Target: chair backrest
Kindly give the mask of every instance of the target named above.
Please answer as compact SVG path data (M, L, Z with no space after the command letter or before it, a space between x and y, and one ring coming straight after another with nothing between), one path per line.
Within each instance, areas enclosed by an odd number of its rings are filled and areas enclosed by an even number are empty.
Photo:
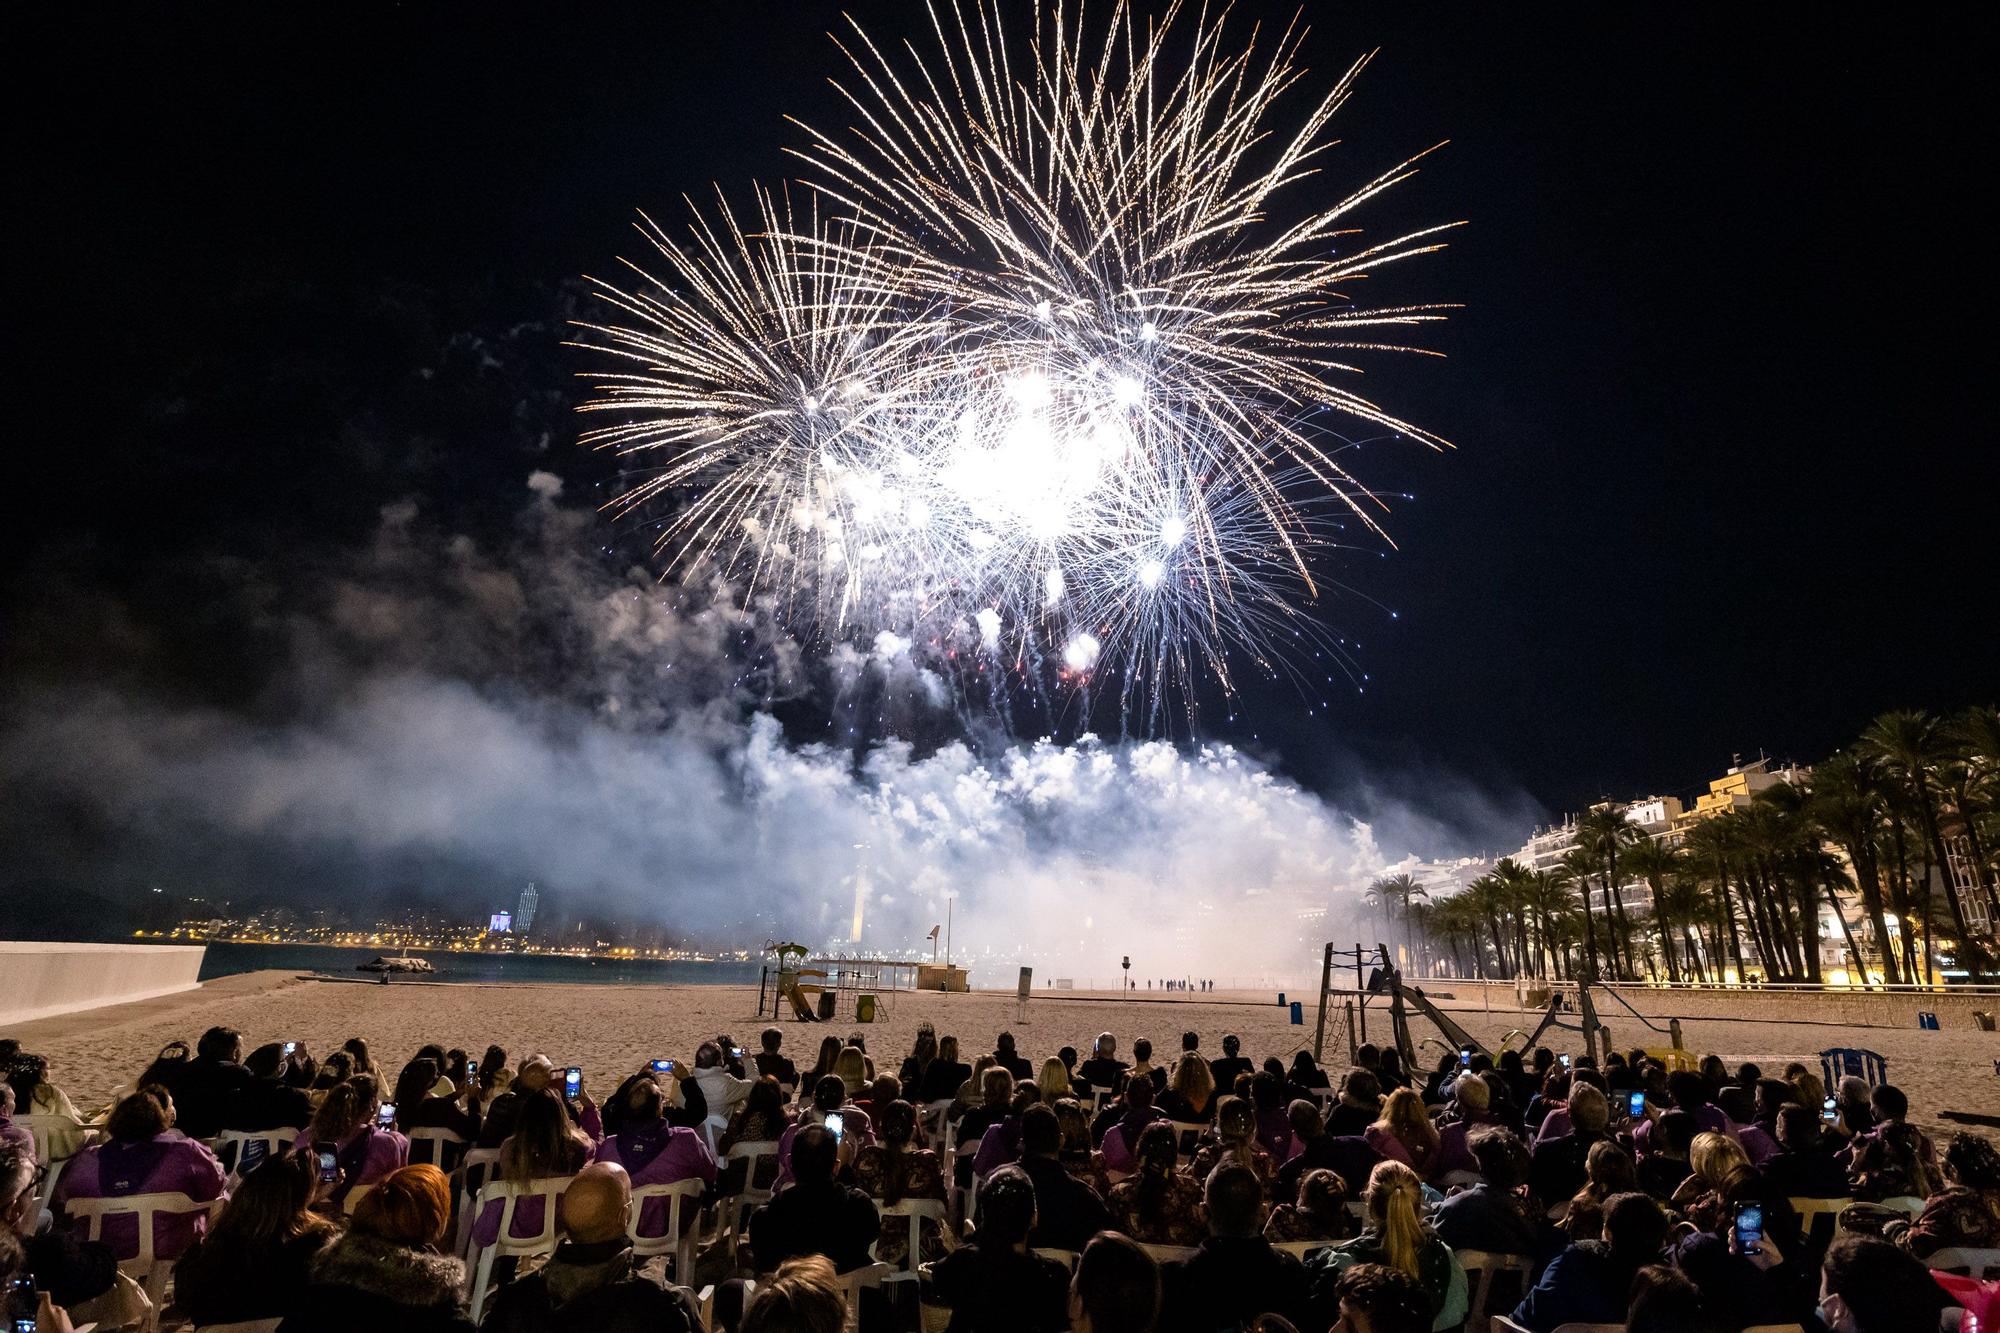
M11 1118L13 1123L25 1129L32 1135L37 1162L48 1165L67 1160L70 1154L56 1154L53 1146L58 1143L79 1144L87 1129L81 1122L66 1116L49 1114L18 1114Z
M1467 1275L1468 1283L1468 1322L1476 1326L1478 1320L1485 1315L1492 1292L1494 1275L1500 1273L1519 1275L1519 1295L1525 1295L1534 1262L1531 1256L1469 1250L1458 1250L1453 1253Z
M1196 1247L1158 1244L1142 1244L1141 1248L1154 1258L1156 1262L1162 1263L1190 1258L1196 1253Z
M922 1239L921 1228L925 1219L933 1220L941 1231L947 1227L948 1211L945 1201L929 1198L906 1198L894 1204L880 1204L877 1208L882 1219L899 1217L907 1219L908 1242L903 1263L884 1276L883 1280L892 1282L916 1280L922 1253ZM876 1247L870 1246L870 1255L874 1255Z
M696 1177L667 1183L639 1186L633 1190L628 1213L627 1232L633 1243L633 1255L646 1257L677 1252L686 1240L690 1245L694 1235L698 1204L704 1188L703 1182ZM641 1221L646 1202L652 1199L665 1199L667 1213L665 1230L658 1235L646 1236L641 1234ZM685 1263L675 1279L685 1285L689 1281Z
M942 1144L949 1125L949 1111L954 1102L951 1097L927 1102L920 1110L920 1124L927 1144L936 1147Z
M1339 1242L1331 1240L1306 1240L1302 1241L1290 1241L1272 1242L1272 1248L1292 1255L1302 1260L1314 1253L1330 1248Z
M2000 1248L1946 1247L1933 1252L1925 1262L1931 1271L1959 1274L1981 1281L2000 1275Z
M895 1272L891 1266L883 1263L874 1263L856 1268L839 1276L846 1295L845 1333L856 1333L859 1327L860 1293L861 1289L878 1287Z
M482 1212L487 1203L497 1200L502 1204L497 1238L491 1249L499 1255L534 1255L552 1253L557 1243L560 1200L575 1176L557 1176L518 1181L491 1181L481 1189L477 1209ZM534 1235L518 1237L513 1234L513 1224L519 1203L526 1198L541 1198L544 1202L540 1228Z
M1205 1122L1188 1122L1170 1121L1176 1135L1177 1151L1179 1158L1183 1163L1192 1158L1198 1150L1201 1143L1208 1135L1211 1127Z
M724 1159L723 1173L729 1178L730 1187L720 1191L727 1195L769 1197L778 1171L779 1140L764 1140L738 1143L731 1147ZM736 1180L734 1166L742 1162L740 1184Z
M1031 1252L1036 1256L1060 1262L1073 1273L1081 1256L1078 1251L1041 1247L1036 1247Z
M1802 1237L1807 1244L1822 1252L1831 1244L1838 1227L1838 1218L1841 1211L1855 1202L1852 1198L1844 1197L1819 1199L1800 1196L1790 1198L1789 1202L1799 1218Z
M279 1155L289 1148L301 1131L286 1127L276 1129L256 1131L224 1130L217 1138L216 1155L233 1178L238 1179L265 1160Z
M1895 1196L1881 1200L1880 1206L1905 1213L1914 1220L1922 1213L1927 1201L1920 1196Z
M1829 1092L1834 1091L1842 1077L1852 1076L1862 1078L1872 1088L1886 1084L1886 1059L1878 1053L1860 1048L1830 1048L1820 1053L1824 1084Z
M160 1192L109 1198L70 1198L63 1206L69 1215L86 1219L86 1240L101 1240L104 1218L114 1215L136 1216L138 1253L133 1259L120 1261L119 1270L143 1279L162 1261L155 1253L154 1220L157 1215L206 1214L220 1206L221 1200L198 1202L181 1192Z
M1803 1326L1797 1323L1786 1323L1782 1324L1768 1324L1748 1326L1741 1330L1740 1333L1804 1333Z
M501 1153L499 1148L475 1148L469 1150L460 1163L461 1191L468 1202L475 1201L485 1186L497 1179Z
M450 1155L447 1150L454 1147L463 1148L470 1142L454 1131L440 1127L418 1127L405 1131L410 1143L409 1164L430 1164L448 1172L455 1171L459 1163L448 1159ZM497 1148L493 1152L497 1161Z
M275 1333L283 1321L283 1316L266 1319L196 1326L191 1333Z

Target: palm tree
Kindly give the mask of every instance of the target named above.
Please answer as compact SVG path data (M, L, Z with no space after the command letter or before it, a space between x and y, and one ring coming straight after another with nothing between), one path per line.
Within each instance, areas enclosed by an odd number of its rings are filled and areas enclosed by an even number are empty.
M1854 878L1881 957L1884 980L1893 985L1901 980L1898 961L1889 936L1878 852L1883 819L1883 798L1876 764L1865 756L1845 750L1817 766L1812 773L1811 788L1815 818L1842 847L1854 869Z
M1702 867L1715 888L1717 916L1726 930L1728 952L1734 963L1739 984L1747 976L1738 923L1730 893L1730 873L1735 852L1729 828L1724 817L1719 816L1698 822L1685 836L1684 847L1691 861Z
M1687 864L1684 857L1676 857L1676 870L1656 892L1656 910L1661 914L1663 937L1667 931L1666 922L1678 922L1688 970L1704 981L1708 980L1701 953L1695 937L1702 922L1714 920L1713 905L1702 888L1698 877Z
M1653 913L1670 982L1679 982L1680 976L1672 938L1672 919L1665 889L1666 881L1674 877L1680 867L1680 855L1661 839L1643 838L1628 849L1624 858L1627 871L1648 884L1652 896Z
M1615 910L1615 925L1611 932L1614 944L1611 961L1614 974L1620 973L1620 965L1616 941L1622 937L1628 944L1626 972L1630 973L1629 945L1631 930L1622 895L1618 865L1621 853L1644 835L1626 817L1625 806L1608 801L1594 808L1578 820L1576 843L1590 850L1601 862L1610 908Z
M1500 923L1509 908L1509 887L1496 872L1476 877L1466 886L1467 903L1487 925L1495 952L1496 967L1503 976L1511 974L1507 964L1507 952L1502 937Z
M1596 928L1591 906L1590 878L1599 868L1598 860L1594 853L1579 841L1564 852L1559 859L1559 868L1578 889L1582 908L1581 930L1589 979L1595 981L1600 975L1596 946Z
M1948 789L1964 829L1975 879L1985 896L1989 920L2000 928L2000 878L1988 862L1994 846L1981 832L1982 816L1990 817L2000 803L2000 709L1988 706L1969 707L1951 720L1946 731L1953 749L1952 762L1946 772Z
M1881 761L1888 774L1902 785L1912 804L1925 845L1925 889L1927 897L1931 864L1943 871L1943 886L1963 960L1977 981L1985 970L1987 948L1970 933L1956 886L1949 872L1950 861L1945 848L1937 813L1936 772L1948 757L1937 721L1922 711L1906 710L1882 714L1864 731L1861 744Z
M1565 978L1570 974L1567 949L1575 939L1575 923L1578 911L1577 900L1566 874L1559 871L1536 871L1528 873L1522 888L1522 916L1534 921L1537 954L1536 969L1539 975Z
M1407 872L1379 878L1371 883L1364 892L1365 899L1391 923L1400 915L1405 925L1406 947L1414 964L1415 959L1414 934L1410 917L1410 907L1414 898L1429 898L1429 890Z

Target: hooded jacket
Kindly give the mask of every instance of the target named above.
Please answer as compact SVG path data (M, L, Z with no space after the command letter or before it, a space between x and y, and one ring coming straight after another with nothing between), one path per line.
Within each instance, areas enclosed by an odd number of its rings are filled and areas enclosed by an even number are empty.
M402 1333L470 1333L474 1326L460 1307L466 1269L456 1257L414 1250L378 1238L351 1232L322 1252L313 1267L312 1282L298 1311L286 1317L278 1333L350 1333L357 1329L394 1329Z

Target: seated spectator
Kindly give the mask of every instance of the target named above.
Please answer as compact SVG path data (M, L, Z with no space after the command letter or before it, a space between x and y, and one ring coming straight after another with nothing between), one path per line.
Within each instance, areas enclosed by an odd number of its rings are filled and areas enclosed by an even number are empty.
M1168 1072L1165 1066L1153 1064L1153 1046L1149 1039L1141 1038L1133 1042L1134 1063L1128 1074L1128 1079L1145 1078L1153 1083L1155 1096L1166 1089Z
M1177 1169L1177 1134L1171 1124L1160 1122L1148 1126L1138 1137L1138 1174L1113 1186L1107 1204L1117 1230L1144 1244L1193 1246L1206 1234L1201 1185Z
M971 1074L971 1068L960 1060L958 1038L948 1034L939 1038L937 1058L926 1067L923 1078L916 1088L916 1101L924 1105L954 1099Z
M1115 1116L1115 1121L1102 1131L1101 1142L1104 1169L1111 1173L1128 1174L1137 1169L1137 1158L1134 1150L1139 1136L1148 1125L1168 1119L1155 1105L1155 1087L1149 1078L1134 1077L1129 1079L1121 1102L1107 1109L1105 1114Z
M802 1080L802 1086L811 1087L816 1086L819 1080L835 1073L835 1064L844 1045L838 1037L828 1034L822 1038L814 1064Z
M1736 1125L1735 1136L1743 1146L1753 1165L1761 1166L1781 1150L1777 1138L1777 1119L1782 1108L1792 1103L1795 1094L1791 1084L1779 1079L1759 1078L1752 1090L1753 1109L1751 1122Z
M789 1153L795 1181L752 1217L751 1242L759 1272L768 1272L793 1257L817 1254L830 1258L838 1271L845 1272L871 1263L868 1250L880 1233L879 1213L866 1193L835 1180L843 1146L823 1125L815 1123L795 1128Z
M1790 1198L1802 1197L1819 1199L1845 1197L1852 1193L1849 1181L1822 1131L1822 1121L1817 1110L1797 1104L1782 1107L1776 1119L1776 1138L1781 1150L1761 1164L1760 1169L1769 1189Z
M1438 1237L1454 1249L1544 1257L1560 1247L1562 1239L1548 1224L1540 1206L1525 1195L1524 1189L1529 1163L1529 1151L1514 1132L1496 1127L1482 1127L1473 1133L1469 1142L1483 1180L1478 1184L1450 1195L1436 1209L1431 1220Z
M1055 1110L1042 1104L1028 1107L1021 1116L1021 1170L1033 1186L1037 1218L1029 1239L1031 1247L1079 1251L1092 1235L1111 1226L1111 1217L1094 1188L1070 1174L1061 1161L1061 1131Z
M1208 1233L1191 1257L1167 1263L1162 1269L1163 1308L1160 1333L1209 1333L1215 1329L1244 1327L1263 1314L1276 1314L1298 1327L1306 1327L1308 1293L1305 1269L1294 1255L1276 1249L1261 1233L1264 1216L1264 1184L1249 1167L1229 1161L1208 1175L1203 1195L1208 1217Z
M1325 1071L1320 1068L1310 1052L1302 1049L1294 1054L1291 1067L1287 1075L1286 1094L1288 1101L1297 1099L1316 1100L1316 1095L1330 1088L1330 1081Z
M784 1261L773 1276L760 1283L737 1328L737 1333L841 1333L846 1323L846 1292L832 1264L823 1256L809 1255Z
M478 1139L482 1118L477 1102L468 1096L470 1072L461 1067L460 1076L468 1081L464 1087L446 1080L441 1088L442 1067L431 1057L419 1057L411 1061L398 1076L395 1093L396 1124L406 1134L418 1128L444 1130L471 1144ZM432 1163L449 1172L454 1168L463 1149Z
M767 1027L760 1033L760 1048L752 1057L759 1076L773 1079L781 1085L797 1086L799 1080L796 1065L780 1053L783 1036L782 1030L776 1027Z
M1839 1079L1835 1090L1837 1120L1836 1129L1841 1137L1848 1139L1867 1133L1874 1128L1876 1122L1872 1104L1872 1088L1865 1080L1848 1074Z
M1614 1140L1604 1139L1591 1145L1587 1155L1585 1182L1570 1199L1560 1226L1571 1242L1601 1238L1603 1205L1613 1196L1639 1190L1634 1161L1630 1153Z
M497 1092L487 1101L476 1146L480 1148L498 1148L513 1132L516 1117L524 1098L549 1087L554 1075L554 1066L547 1056L536 1054L523 1059L503 1089Z
M1346 1207L1348 1190L1344 1180L1333 1170L1318 1168L1305 1172L1300 1178L1294 1203L1281 1203L1272 1210L1263 1232L1265 1238L1274 1243L1292 1242L1337 1241L1350 1238L1356 1231L1355 1221Z
M380 1103L374 1078L358 1075L329 1091L307 1128L294 1141L293 1152L309 1153L332 1148L342 1179L329 1191L322 1192L321 1203L338 1212L354 1189L371 1186L408 1162L408 1138L378 1125Z
M1208 1062L1195 1053L1185 1053L1174 1065L1166 1092L1156 1098L1156 1104L1172 1120L1185 1123L1205 1123L1213 1116L1216 1088Z
M37 1191L47 1169L38 1166L31 1151L14 1142L0 1143L0 1237L19 1240L23 1253L22 1263L40 1291L48 1295L55 1305L75 1309L106 1295L115 1286L118 1259L104 1243L82 1240L61 1226L36 1234L39 1210Z
M15 1114L55 1116L74 1121L84 1120L65 1092L48 1077L49 1066L45 1056L20 1051L16 1042L3 1043L10 1048L0 1062L0 1076L14 1092ZM51 1156L59 1160L73 1155L83 1136L79 1132L76 1142L58 1146Z
M1285 1082L1282 1076L1267 1069L1256 1073L1251 1080L1251 1101L1256 1117L1256 1139L1258 1146L1268 1153L1274 1164L1282 1164L1292 1156L1295 1145L1289 1118L1289 1104L1285 1094Z
M1386 1092L1411 1086L1411 1080L1403 1066L1401 1053L1392 1047L1381 1052L1378 1066L1375 1071L1379 1082Z
M1563 1101L1550 1103L1536 1133L1534 1142L1538 1143L1572 1132L1574 1127L1569 1106L1578 1089L1587 1086L1605 1096L1608 1121L1610 1100L1605 1080L1597 1070L1580 1062L1568 1075Z
M1660 1205L1645 1194L1631 1193L1612 1198L1604 1210L1604 1240L1576 1242L1564 1250L1543 1271L1538 1282L1512 1314L1512 1320L1535 1333L1547 1333L1564 1323L1618 1323L1626 1316L1633 1280L1640 1269L1658 1262L1668 1233L1668 1217Z
M876 1142L856 1151L853 1166L854 1182L882 1207L893 1206L907 1199L945 1200L947 1188L938 1154L917 1144L918 1113L908 1102L896 1101L883 1108L876 1129ZM876 1257L882 1262L900 1265L908 1254L910 1218L882 1217ZM926 1223L920 1240L923 1262L933 1261L944 1253L942 1233L935 1224Z
M1732 1333L1705 1309L1701 1293L1693 1281L1675 1269L1661 1265L1649 1265L1640 1269L1633 1282L1625 1323L1627 1333Z
M664 1115L666 1096L655 1075L638 1079L623 1090L625 1099L618 1132L608 1135L595 1149L594 1160L619 1167L629 1190L652 1185L665 1185L692 1178L713 1185L719 1169L704 1137L695 1129L671 1124ZM643 1203L637 1234L644 1239L666 1235L669 1217L669 1199L649 1196ZM572 1160L581 1150L575 1130L564 1134L573 1151L563 1153L561 1161ZM688 1219L690 1211L684 1202L681 1216ZM562 1175L568 1172L556 1170L545 1174Z
M1012 1033L1002 1032L996 1038L995 1050L992 1054L995 1065L1007 1071L1014 1081L1030 1080L1033 1075L1033 1070L1028 1061L1018 1054Z
M1413 1170L1401 1162L1386 1160L1375 1167L1364 1194L1364 1217L1362 1235L1311 1257L1310 1270L1316 1323L1330 1323L1336 1304L1338 1274L1357 1264L1384 1264L1416 1280L1427 1298L1433 1329L1453 1328L1465 1320L1468 1304L1467 1278L1453 1253L1422 1218L1422 1183Z
M1468 1073L1458 1077L1447 1087L1448 1099L1445 1112L1435 1126L1439 1143L1438 1156L1426 1179L1440 1186L1447 1177L1455 1173L1476 1171L1477 1167L1468 1147L1468 1135L1473 1128L1493 1122L1489 1109L1491 1090L1484 1077Z
M1343 1080L1339 1099L1326 1116L1327 1133L1335 1137L1363 1137L1371 1125L1381 1116L1383 1103L1379 1081L1374 1073L1365 1068L1357 1067L1350 1070Z
M1416 1279L1384 1264L1355 1264L1340 1274L1333 1288L1335 1322L1332 1333L1426 1333L1432 1326L1429 1300Z
M451 1223L451 1198L448 1177L432 1165L413 1165L396 1169L362 1199L345 1234L320 1253L312 1268L312 1280L293 1311L279 1327L279 1333L352 1333L356 1330L395 1330L399 1333L471 1333L473 1326L462 1310L465 1268L458 1258L436 1252Z
M1116 1058L1117 1045L1115 1036L1107 1031L1099 1034L1094 1043L1091 1058L1082 1062L1077 1071L1078 1099L1089 1102L1099 1092L1115 1096L1124 1081L1129 1066Z
M1726 1238L1733 1227L1737 1205L1749 1202L1762 1203L1765 1233L1786 1253L1799 1253L1799 1220L1787 1197L1768 1188L1739 1142L1723 1134L1698 1134L1691 1151L1693 1173L1677 1192L1674 1201L1695 1228Z
M774 1142L780 1139L789 1122L784 1108L782 1087L772 1076L762 1076L754 1081L750 1093L717 1144L718 1154L726 1155L736 1144Z
M1220 1098L1216 1106L1216 1136L1203 1143L1194 1155L1191 1168L1197 1180L1204 1180L1219 1166L1227 1164L1241 1165L1253 1171L1267 1189L1276 1179L1276 1169L1272 1156L1256 1144L1257 1121L1251 1103L1242 1098L1231 1095Z
M1222 1039L1223 1056L1210 1062L1210 1074L1212 1083L1218 1095L1233 1092L1236 1077L1241 1073L1251 1072L1254 1068L1252 1062L1240 1054L1240 1038L1234 1034L1227 1034Z
M563 1196L559 1210L562 1238L544 1267L501 1288L481 1328L506 1333L698 1333L703 1327L693 1297L684 1287L670 1287L641 1273L643 1261L635 1260L625 1226L633 1189L625 1171L615 1164L600 1161L582 1169Z
M1955 1305L1919 1260L1876 1237L1843 1233L1830 1245L1823 1266L1817 1315L1829 1333L1934 1333L1940 1327L1940 1314Z
M314 1108L307 1092L289 1083L290 1063L280 1043L268 1043L251 1052L243 1064L249 1076L227 1099L222 1109L222 1129L241 1131L301 1130L310 1123Z
M512 1183L573 1176L592 1160L598 1146L572 1122L554 1088L546 1087L522 1097L513 1134L500 1147L499 1178ZM515 1201L510 1236L523 1237L537 1235L543 1229L545 1200L535 1196L522 1196ZM491 1246L499 1239L504 1200L495 1198L484 1203L471 1231L475 1247Z
M325 1061L320 1063L307 1091L316 1109L330 1091L352 1075L352 1057L344 1051L336 1051L329 1054Z
M1043 1061L1035 1082L1039 1100L1046 1104L1051 1104L1058 1099L1076 1095L1074 1081L1070 1068L1060 1057L1052 1056Z
M1431 1122L1417 1093L1409 1088L1400 1088L1388 1094L1379 1118L1368 1127L1365 1136L1369 1144L1385 1158L1401 1162L1415 1170L1420 1177L1429 1178L1435 1171L1442 1158L1439 1134Z
M185 1252L174 1269L175 1309L198 1326L280 1318L300 1308L316 1257L339 1235L339 1229L310 1210L319 1183L316 1159L310 1154L282 1154L267 1159L244 1176L214 1225Z
M1679 1188L1693 1172L1689 1154L1698 1129L1694 1115L1679 1109L1672 1109L1661 1114L1654 1123L1655 1131L1652 1137L1652 1150L1638 1158L1636 1175L1642 1189L1661 1203L1670 1202Z
M81 1150L64 1169L49 1205L61 1215L72 1200L118 1198L141 1194L178 1192L200 1203L221 1197L226 1173L208 1148L176 1131L174 1103L164 1087L151 1086L120 1101L105 1125L107 1141ZM161 1258L177 1258L206 1228L202 1215L160 1214L154 1216L154 1254ZM106 1216L99 1237L120 1261L136 1258L140 1249L135 1215ZM81 1223L72 1223L81 1235Z
M856 1098L854 1104L867 1114L872 1124L879 1114L879 1110L903 1098L900 1081L895 1076L883 1074L873 1079L860 1097Z
M928 1067L938 1056L938 1041L932 1024L927 1021L919 1022L911 1054L903 1060L898 1076L899 1084L913 1090L921 1085Z
M16 1094L11 1085L0 1083L0 1146L19 1146L32 1162L35 1157L34 1134L27 1127L16 1124L13 1119L16 1103Z
M858 1034L850 1037L847 1044L843 1046L834 1063L834 1072L843 1082L850 1101L865 1096L876 1076L872 1061L868 1056Z
M1684 1070L1669 1074L1667 1082L1668 1096L1672 1107L1692 1117L1695 1123L1695 1133L1708 1132L1727 1133L1730 1127L1728 1118L1721 1109L1709 1100L1709 1086L1701 1074ZM1636 1152L1642 1156L1653 1150L1654 1121L1635 1125L1633 1137Z
M1951 1138L1943 1157L1942 1172L1946 1187L1929 1197L1919 1218L1895 1236L1896 1243L1919 1259L1927 1259L1940 1248L2000 1248L2000 1156L1989 1141L1962 1131Z
M1072 1333L1154 1333L1161 1307L1161 1280L1159 1266L1138 1243L1113 1231L1094 1236L1081 1253L1069 1294L1069 1322ZM1135 1082L1144 1077L1135 1071Z
M202 1035L195 1058L187 1063L168 1086L175 1105L179 1130L192 1139L216 1138L224 1127L224 1112L236 1093L253 1080L250 1072L242 1065L242 1041L236 1030L215 1026Z
M1301 1099L1291 1103L1288 1116L1295 1140L1295 1154L1279 1168L1276 1185L1278 1198L1296 1197L1300 1178L1308 1170L1324 1168L1333 1170L1345 1181L1365 1181L1382 1157L1360 1136L1337 1137L1327 1132L1316 1101Z
M1705 1312L1732 1329L1763 1324L1791 1324L1803 1318L1808 1300L1800 1284L1804 1275L1785 1262L1783 1253L1767 1236L1754 1254L1739 1253L1736 1241L1697 1231L1670 1246L1673 1265L1697 1287Z
M1531 1192L1542 1200L1552 1202L1570 1198L1584 1184L1590 1147L1605 1137L1609 1115L1608 1103L1603 1092L1591 1084L1578 1082L1572 1086L1567 1107L1570 1129L1566 1132L1539 1140L1533 1147L1529 1179Z
M951 1311L948 1333L1053 1333L1068 1324L1069 1275L1063 1264L1031 1254L1028 1239L1036 1220L1037 1201L1034 1186L1022 1169L1006 1166L987 1178L978 1198L979 1226L972 1239L933 1266L934 1297Z
M719 1118L726 1122L747 1098L752 1085L750 1080L732 1074L723 1064L723 1049L713 1042L704 1042L697 1048L691 1081L700 1087L711 1118Z
M1908 1100L1901 1090L1886 1084L1871 1093L1871 1109L1876 1127L1855 1137L1849 1148L1849 1169L1858 1199L1878 1200L1896 1197L1926 1198L1941 1186L1933 1143L1920 1129L1907 1123Z
M794 1145L799 1134L807 1127L825 1127L828 1116L838 1113L842 1121L838 1142L841 1152L850 1160L858 1149L873 1141L873 1125L867 1114L846 1100L846 1084L836 1075L830 1075L819 1080L814 1089L812 1100L802 1108L798 1117L780 1136L778 1153L779 1167L774 1189L782 1191L791 1184L794 1177L791 1160Z
M1059 1100L1052 1108L1056 1116L1061 1138L1059 1161L1071 1176L1087 1185L1101 1196L1109 1190L1109 1181L1103 1166L1101 1154L1092 1150L1089 1121L1081 1103L1072 1097Z

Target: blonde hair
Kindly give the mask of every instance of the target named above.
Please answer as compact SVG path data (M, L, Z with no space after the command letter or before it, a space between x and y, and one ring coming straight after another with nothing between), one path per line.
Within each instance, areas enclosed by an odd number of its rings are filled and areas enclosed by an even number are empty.
M852 1097L871 1081L865 1054L859 1047L847 1046L842 1048L834 1062L833 1071L842 1081L848 1096Z
M1214 1081L1207 1062L1197 1054L1190 1052L1182 1055L1174 1064L1170 1085L1172 1091L1192 1106L1206 1107L1215 1090Z
M1817 1115L1822 1107L1827 1096L1825 1085L1818 1073L1807 1070L1801 1070L1789 1079L1803 1105L1811 1109Z
M1392 1159L1377 1164L1371 1173L1364 1198L1365 1210L1379 1235L1382 1263L1420 1281L1420 1254L1430 1237L1421 1219L1422 1187L1420 1177L1408 1166Z
M1420 1097L1412 1088L1398 1088L1386 1098L1381 1112L1373 1127L1393 1136L1416 1156L1427 1159L1439 1146L1439 1137L1426 1112Z
M1573 1130L1601 1133L1607 1128L1609 1117L1609 1104L1605 1093L1590 1083L1577 1082L1572 1084L1567 1105Z
M1690 1153L1690 1164L1693 1172L1712 1188L1725 1191L1753 1169L1747 1154L1738 1141L1722 1133L1704 1131L1694 1138Z
M1039 1089L1044 1103L1050 1104L1061 1098L1073 1096L1068 1070L1057 1057L1048 1057L1041 1065L1035 1086Z

